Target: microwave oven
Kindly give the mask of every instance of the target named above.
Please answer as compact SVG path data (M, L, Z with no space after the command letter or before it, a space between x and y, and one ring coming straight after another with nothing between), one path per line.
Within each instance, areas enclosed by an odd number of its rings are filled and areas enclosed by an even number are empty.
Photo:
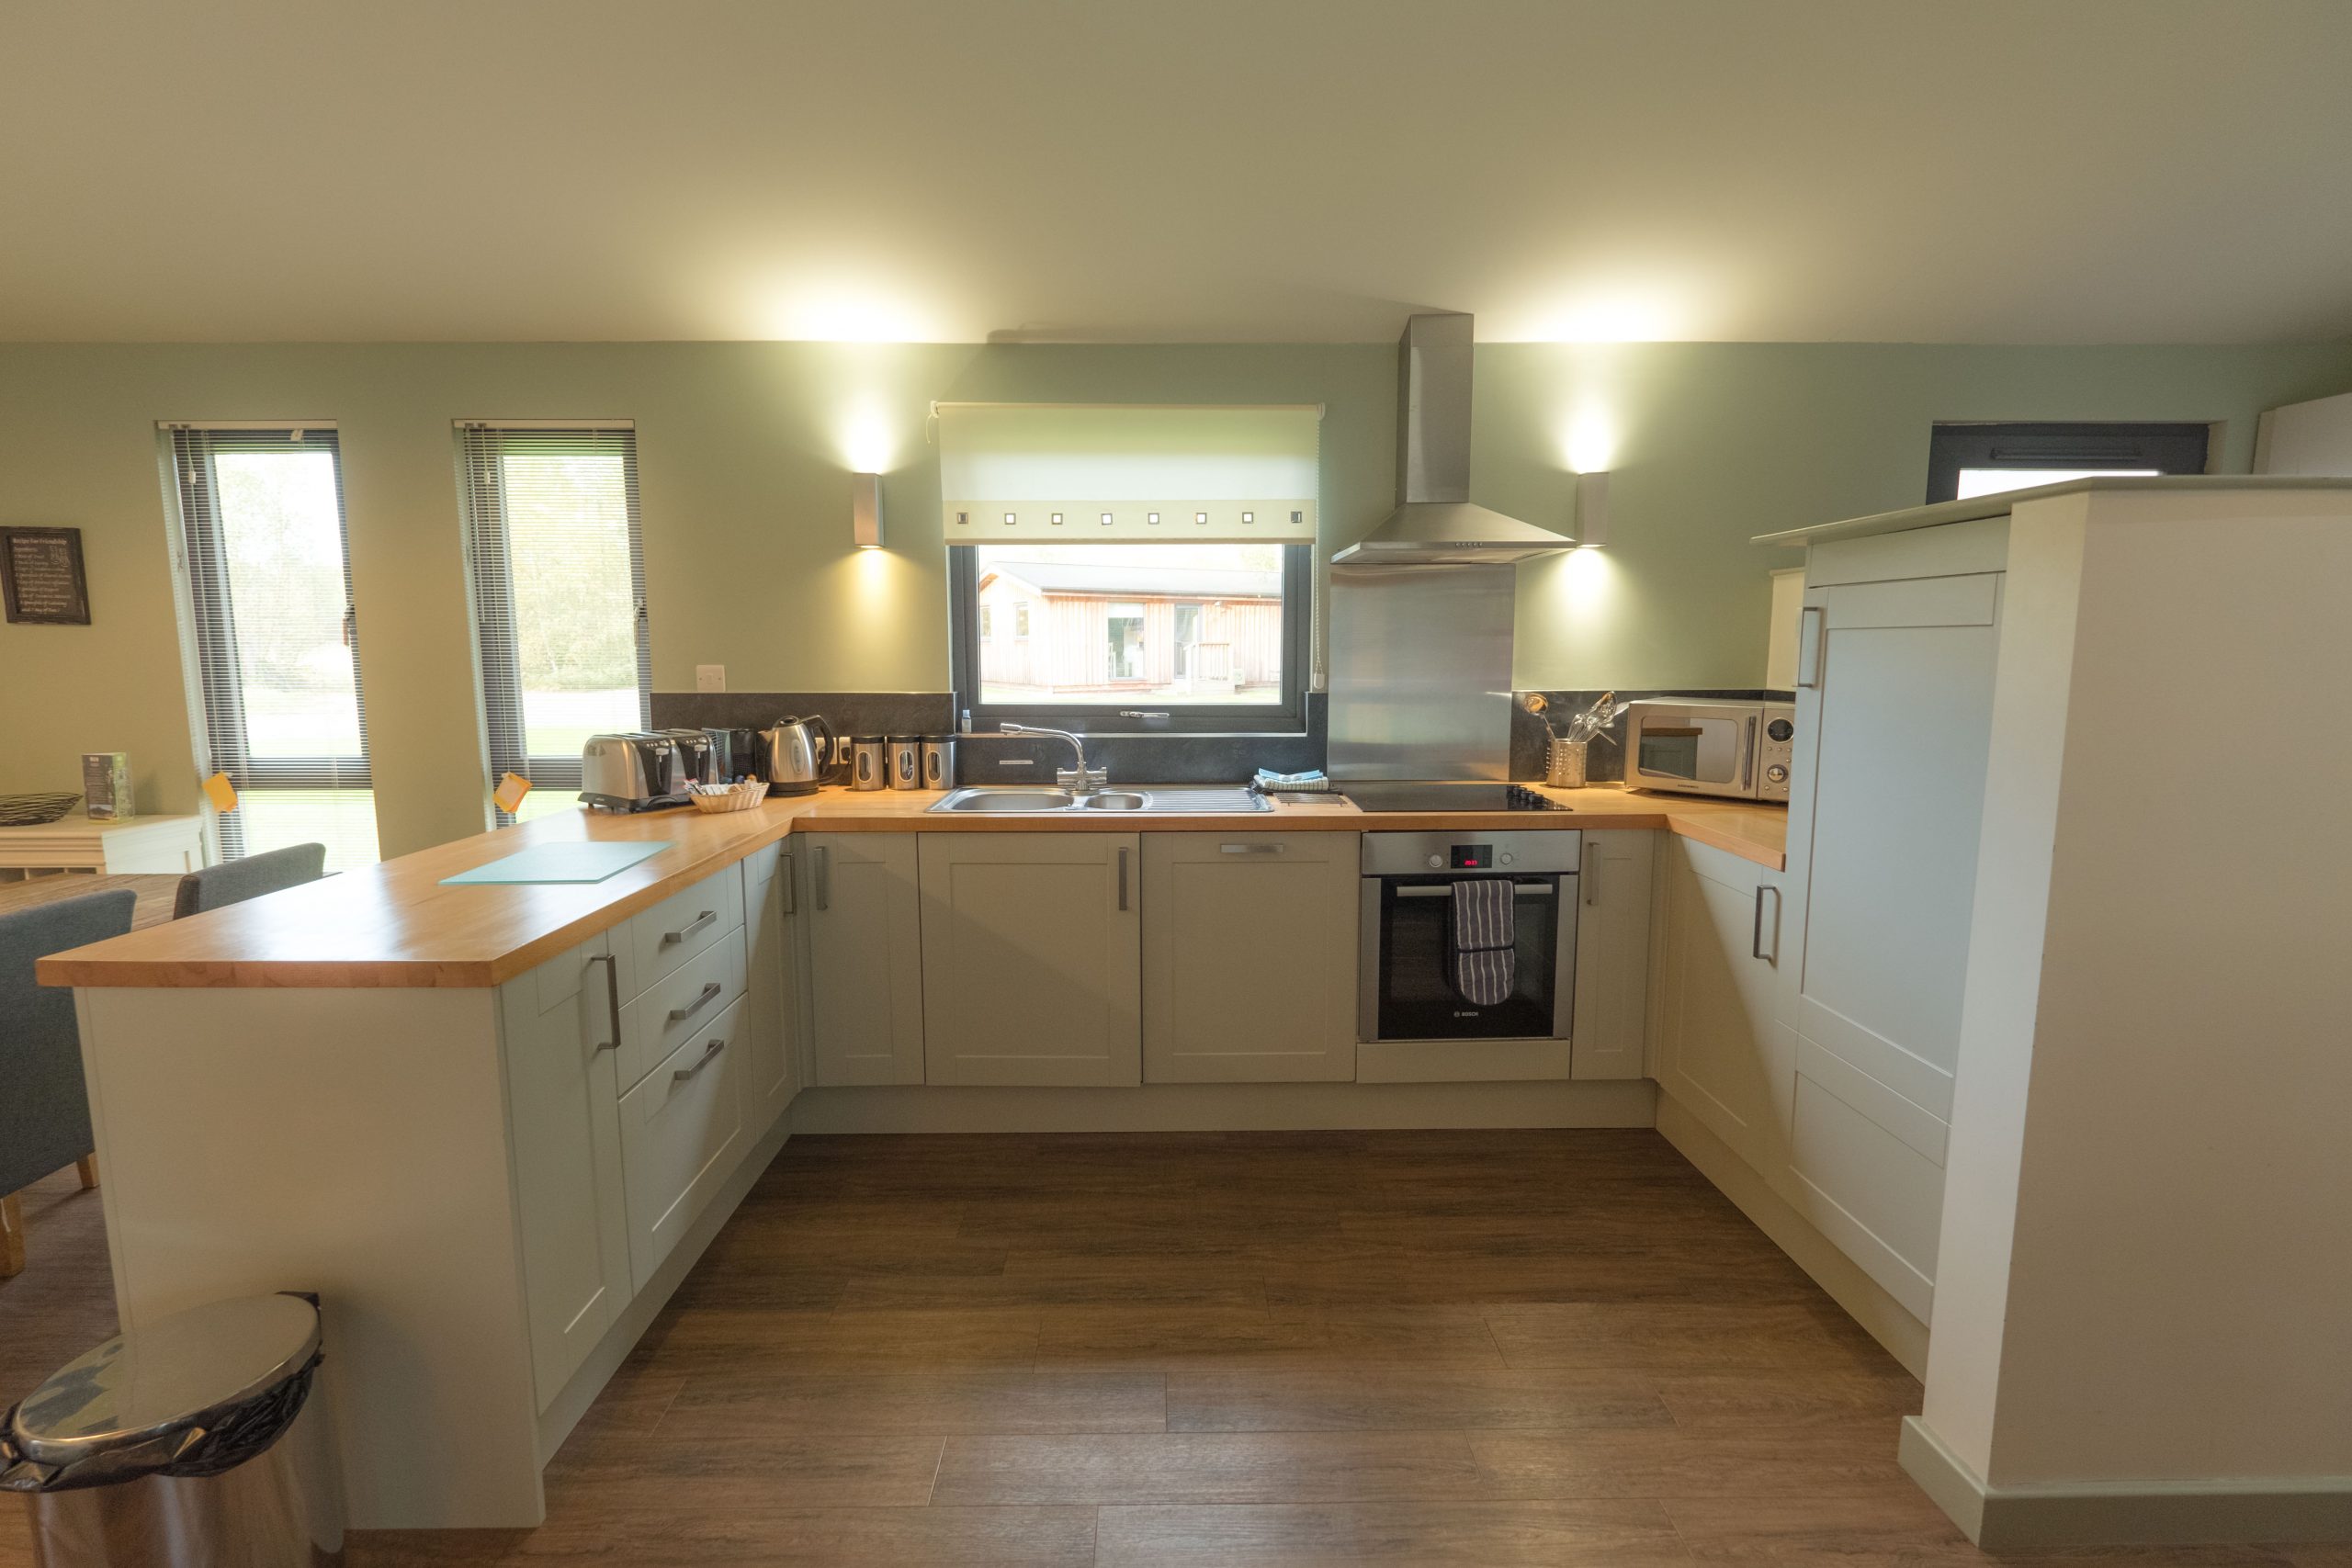
M1796 707L1791 703L1667 697L1632 702L1625 719L1625 784L1630 788L1783 802L1789 800Z

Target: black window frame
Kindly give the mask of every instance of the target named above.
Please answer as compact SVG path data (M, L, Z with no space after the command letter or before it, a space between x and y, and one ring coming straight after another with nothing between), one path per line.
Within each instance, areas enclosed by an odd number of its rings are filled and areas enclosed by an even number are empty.
M1955 500L1962 469L2154 469L2161 474L2197 474L2208 471L2213 426L2207 423L2036 422L1937 422L1932 430L1926 501L1930 504Z
M1139 721L1105 704L1040 703L989 704L980 701L977 547L949 546L951 673L956 692L964 695L976 729L991 729L1003 721L1044 725L1082 734L1210 733L1294 736L1306 732L1306 694L1313 633L1314 545L1283 542L1282 581L1283 666L1279 701L1272 704L1171 704L1147 697L1137 698L1130 708L1168 716Z

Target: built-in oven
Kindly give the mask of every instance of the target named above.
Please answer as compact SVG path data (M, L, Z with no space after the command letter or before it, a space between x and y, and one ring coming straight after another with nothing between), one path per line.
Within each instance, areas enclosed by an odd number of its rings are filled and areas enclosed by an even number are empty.
M1362 835L1360 1037L1363 1042L1567 1039L1573 1006L1580 830L1483 831L1466 832L1372 832ZM1463 954L1479 948L1493 956L1465 966ZM1510 913L1499 931L1496 919L1504 907Z

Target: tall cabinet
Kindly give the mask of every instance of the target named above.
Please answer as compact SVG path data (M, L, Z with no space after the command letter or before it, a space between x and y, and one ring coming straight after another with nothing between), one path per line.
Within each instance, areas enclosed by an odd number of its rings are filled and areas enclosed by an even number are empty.
M1778 1121L1787 1146L1783 1194L1909 1311L1925 1320L1932 1299L1987 762L2008 525L2007 517L1815 547L1809 566L1798 650L1798 752L1791 801L1779 1014L1790 1044L1789 1070L1777 1077Z

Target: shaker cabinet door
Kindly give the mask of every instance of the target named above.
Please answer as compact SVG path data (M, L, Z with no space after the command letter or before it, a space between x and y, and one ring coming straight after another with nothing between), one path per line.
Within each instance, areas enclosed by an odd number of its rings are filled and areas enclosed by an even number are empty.
M747 976L743 991L744 1016L740 1028L745 1117L754 1140L764 1135L800 1088L800 891L796 883L796 853L772 851L744 863L744 929Z
M537 1404L544 1412L626 1305L631 1292L616 1066L619 1038L607 932L502 986L500 1000L526 1298Z
M1645 1056L1649 959L1657 832L1648 830L1586 830L1582 836L1582 859L1575 894L1579 901L1571 1047L1571 1077L1580 1079L1626 1079L1648 1077Z
M934 1085L1132 1086L1141 1083L1138 964L1141 866L1137 834L984 832L921 834L922 995L928 1083Z
M924 1081L922 943L916 835L902 833L810 834L795 853L806 853L809 964L812 996L814 1082L825 1086L917 1084Z
M1791 1067L1785 1038L1774 1023L1779 964L1786 933L1781 874L1708 846L1672 837L1660 847L1665 859L1657 996L1657 1077L1662 1091L1679 1101L1768 1180L1776 1178L1785 1156L1777 1121Z
M1144 835L1142 892L1144 1077L1151 1083L1349 1081L1356 1075L1360 836L1344 832L1245 833L1159 832Z

